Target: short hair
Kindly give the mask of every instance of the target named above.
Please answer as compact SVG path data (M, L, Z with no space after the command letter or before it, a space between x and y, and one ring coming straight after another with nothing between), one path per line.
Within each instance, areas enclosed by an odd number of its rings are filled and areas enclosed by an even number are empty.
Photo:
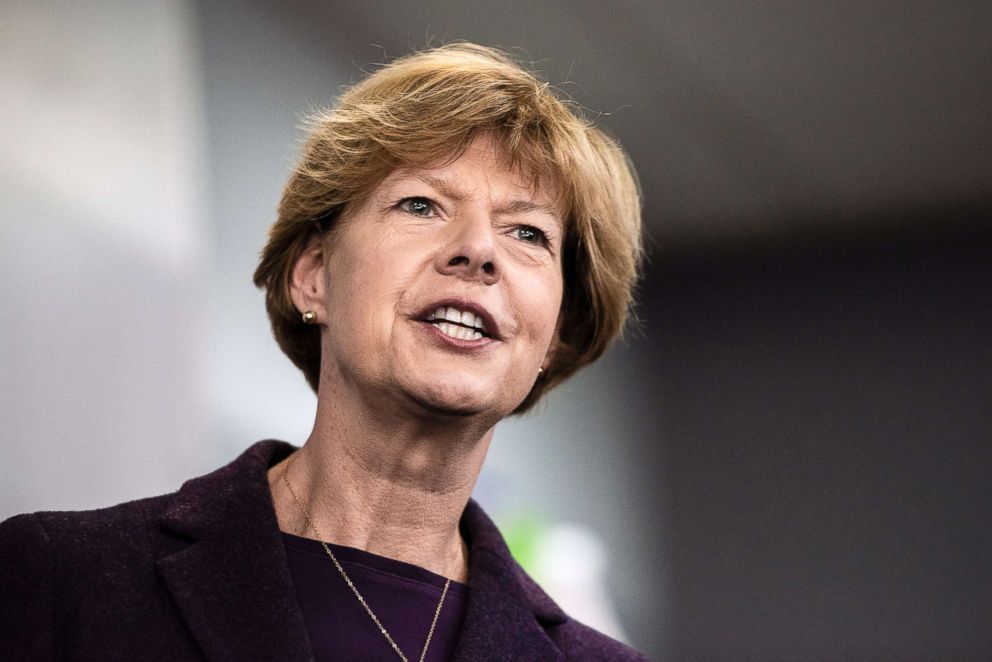
M514 414L528 410L547 391L599 357L628 323L642 254L640 192L633 166L619 145L590 123L572 104L502 51L469 43L455 43L415 53L386 64L342 94L336 105L313 116L299 162L288 180L253 282L266 291L266 305L275 337L281 349L304 374L313 391L318 391L321 352L319 327L304 324L290 297L293 267L315 233L333 227L341 212L361 203L388 174L400 167L435 165L458 157L479 134L489 133L512 166L540 181L554 182L564 223L562 258L564 288L558 341L552 360Z

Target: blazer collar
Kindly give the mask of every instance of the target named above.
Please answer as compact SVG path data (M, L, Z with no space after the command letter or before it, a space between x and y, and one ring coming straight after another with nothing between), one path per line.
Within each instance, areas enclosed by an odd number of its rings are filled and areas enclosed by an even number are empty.
M212 473L186 482L160 518L160 526L171 538L156 565L187 624L208 660L276 659L299 662L312 660L312 650L299 606L272 503L265 471L296 449L285 442L265 441L254 444L232 463ZM495 659L558 660L563 656L546 633L546 629L567 621L567 615L517 566L494 524L474 501L470 500L462 517L462 529L470 548L470 590L466 616L454 655L456 662Z
M159 558L156 565L182 616L208 660L274 659L303 662L312 660L312 650L292 582L266 478L266 469L294 450L291 445L280 442L256 443L228 466L185 483L159 521L163 530L181 539L172 541L173 552Z
M462 529L470 545L469 600L466 616L454 655L455 662L486 660L530 660L553 661L563 659L562 654L547 635L546 629L565 622L568 616L524 572L512 557L499 531L474 500L470 500L462 517Z

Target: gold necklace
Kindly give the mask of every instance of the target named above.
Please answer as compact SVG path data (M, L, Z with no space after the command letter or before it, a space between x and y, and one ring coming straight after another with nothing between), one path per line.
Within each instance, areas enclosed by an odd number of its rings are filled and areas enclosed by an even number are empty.
M296 505L303 515L309 527L317 537L327 555L333 563L337 570L362 606L396 653L404 662L408 662L407 658L367 603L323 538L313 521L308 511L299 498L288 479L289 460L281 473L282 477ZM430 628L418 662L424 662L451 580L447 578L443 591L436 608Z

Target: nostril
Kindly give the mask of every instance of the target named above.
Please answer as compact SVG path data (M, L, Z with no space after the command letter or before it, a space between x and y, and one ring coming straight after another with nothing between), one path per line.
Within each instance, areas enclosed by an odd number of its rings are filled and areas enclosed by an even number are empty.
M483 271L488 275L492 275L495 271L495 266L492 261L488 261L483 264Z
M468 262L468 258L464 256L457 256L448 261L449 266L457 266L469 263Z

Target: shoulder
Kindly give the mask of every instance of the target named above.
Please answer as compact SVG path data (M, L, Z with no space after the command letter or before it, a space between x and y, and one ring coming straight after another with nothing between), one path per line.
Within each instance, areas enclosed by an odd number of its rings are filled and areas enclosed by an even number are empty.
M0 569L5 575L26 564L37 564L42 557L51 557L70 582L74 568L87 568L91 576L102 570L115 575L128 575L134 567L135 557L167 553L179 545L178 537L205 525L200 520L211 517L222 522L238 510L246 500L265 501L268 497L265 469L274 460L291 452L293 447L283 442L269 440L253 444L232 462L208 474L187 481L175 492L126 502L100 509L80 511L47 511L15 516L0 523Z
M0 648L15 655L15 659L52 659L54 655L54 641L51 635L53 618L52 571L52 557L50 551L50 538L37 515L19 515L0 523L0 610Z
M16 554L21 550L49 547L79 553L98 546L105 554L115 549L147 548L150 531L159 531L159 520L178 510L181 515L220 506L229 501L236 501L234 490L247 484L264 484L264 470L271 457L291 451L292 447L283 442L265 441L254 444L232 462L208 474L189 480L176 492L129 501L99 509L75 511L43 511L15 516L0 523L0 554Z
M237 460L207 475L191 479L175 492L88 511L40 512L16 516L0 523L0 651L14 651L13 659L57 659L66 646L78 653L87 645L94 659L153 659L138 651L161 650L163 659L183 659L189 640L163 574L163 562L187 559L186 569L195 567L197 559L212 558L207 550L228 550L231 544L240 544L248 557L260 544L245 521L269 523L264 514L271 510L265 473L266 463L291 449L289 445L263 441L246 450ZM172 576L187 585L208 581L220 562L212 564L211 571L183 575L173 567ZM185 553L195 541L202 545L200 555Z
M621 662L647 662L648 658L638 651L570 617L558 629L562 648L569 660L597 660Z
M96 510L84 511L60 511L39 512L14 516L0 523L0 576L5 587L27 581L35 585L52 579L57 565L61 567L74 565L74 560L89 567L112 560L126 550L144 549L147 538L145 514L153 502L164 498L157 497Z
M127 502L100 509L81 511L46 511L14 516L0 524L0 553L5 558L12 554L42 547L51 548L71 548L82 552L98 544L106 551L106 546L131 547L147 539L147 522L163 510L174 494L170 494Z
M134 582L136 575L146 572L152 557L152 536L158 516L170 501L172 494L127 502L102 509L83 511L52 511L18 515L0 523L0 581L6 587L24 584L24 592L10 591L24 595L46 591L48 587L58 587L62 593L83 589L88 583L100 587L99 592L112 590L115 584L126 585Z
M72 625L75 606L97 613L112 611L121 601L119 596L149 582L141 577L148 574L151 567L145 513L157 500L152 499L91 511L69 512L42 512L15 516L0 524L0 647L12 653L12 659L53 659L58 657L59 642L56 632ZM133 612L135 605L127 602L127 608Z
M536 617L548 626L548 634L568 660L592 661L596 660L624 662L646 662L648 658L633 648L577 620L563 611L527 573L516 563L516 570Z

